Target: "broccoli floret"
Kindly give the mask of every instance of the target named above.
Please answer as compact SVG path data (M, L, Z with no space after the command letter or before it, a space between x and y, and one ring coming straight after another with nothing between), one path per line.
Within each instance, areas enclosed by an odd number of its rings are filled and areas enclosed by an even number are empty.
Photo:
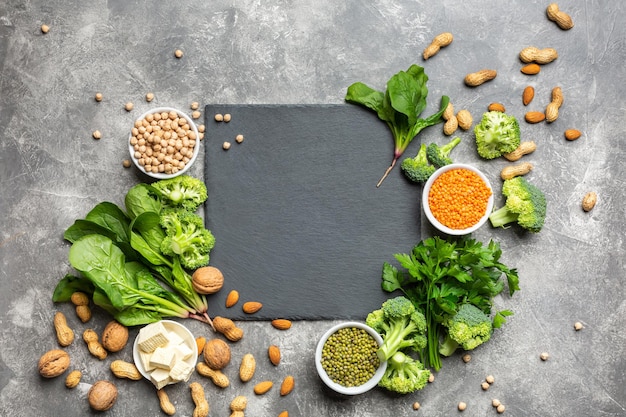
M422 144L416 156L412 158L405 158L401 164L401 170L409 180L418 183L425 183L431 175L435 172L436 168L430 164L427 158L427 144Z
M520 128L517 119L513 116L497 111L491 111L484 113L480 123L475 126L474 130L476 141L478 154L485 159L493 159L510 152L516 149L520 144Z
M453 163L452 159L449 156L451 152L461 141L461 137L456 137L446 144L442 146L438 146L438 145L434 143L430 143L427 148L427 160L437 168L441 168L443 166L448 165Z
M445 356L450 356L454 351L459 346L466 350L471 350L482 344L490 339L493 331L493 327L492 320L481 310L472 304L467 303L460 306L455 314L444 319L443 325L447 328L448 334L446 339L440 346L440 353Z
M547 203L545 195L539 188L527 181L524 177L519 176L503 181L502 194L507 198L503 207L492 212L489 219L493 227L501 227L511 223L517 222L521 227L531 232L536 233L542 229L545 220Z
M376 310L368 314L366 320L366 324L378 332L383 337L383 343L377 352L381 361L386 361L399 351L408 348L418 352L426 347L426 320L424 315L416 309L410 300L403 296L399 296L383 302L381 309Z
M181 175L176 177L157 181L152 184L153 189L156 191L163 205L167 207L183 208L190 211L195 211L199 206L205 202L208 196L206 185L199 179L186 175Z
M379 386L393 392L401 394L407 394L421 389L425 387L431 374L429 370L425 369L422 363L401 352L397 352L388 360L386 370L382 378L379 382Z
M166 235L161 244L161 250L163 254L171 256L177 256L180 260L181 265L189 269L196 269L209 263L209 253L215 243L215 239L211 232L204 227L203 219L195 213L185 210L167 209L162 212L160 218L160 224L164 228Z

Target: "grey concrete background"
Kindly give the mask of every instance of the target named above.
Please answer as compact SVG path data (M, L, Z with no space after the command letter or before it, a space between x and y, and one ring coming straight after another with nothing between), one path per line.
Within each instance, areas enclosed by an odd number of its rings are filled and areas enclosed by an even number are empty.
M83 329L68 305L54 305L50 300L54 286L69 269L62 231L100 200L121 203L123 190L143 179L134 170L121 168L126 154L126 136L134 117L152 106L165 105L187 109L190 103L340 103L348 85L357 80L382 88L390 75L415 63L426 66L431 97L449 94L457 109L468 108L476 120L492 100L502 102L511 113L522 118L521 90L529 83L537 88L533 109L543 110L553 86L562 86L566 100L555 124L528 125L522 122L522 135L539 143L537 152L528 159L536 164L530 178L547 191L549 205L547 224L541 234L529 236L514 229L502 230L482 229L474 236L484 240L493 238L502 243L505 261L519 268L522 290L512 299L496 300L517 312L507 325L465 365L457 356L445 361L434 383L416 394L395 398L378 389L357 398L338 400L323 390L314 372L313 355L316 341L331 322L296 322L289 332L277 332L265 322L241 322L247 336L233 348L232 386L221 392L204 381L213 416L227 416L229 400L240 393L249 397L247 416L275 416L285 409L292 416L334 416L457 415L456 403L467 401L466 416L494 416L490 398L500 398L510 416L626 416L624 264L624 160L623 123L626 107L623 64L626 60L625 5L611 0L561 2L577 24L571 31L562 31L544 17L548 1L527 0L501 1L487 0L272 1L235 0L158 2L6 0L0 4L0 278L0 416L90 416L85 393L96 379L112 379L108 367L113 358L132 359L129 348L101 362L91 358L80 339L68 348L75 366L84 372L83 382L75 391L64 388L63 379L42 380L35 369L40 354L56 346L51 323L55 310L64 311L77 332ZM152 387L146 382L117 381L120 399L107 416L162 416ZM254 353L260 362L257 378L278 381L287 373L296 376L296 390L282 399L276 388L262 398L252 394L252 386L237 382L236 363L246 351ZM561 56L533 79L520 74L517 53L528 45L557 48ZM461 162L476 163L495 180L505 161L477 161L468 139L455 152ZM423 63L420 53L437 33L453 31L456 41L434 58ZM474 90L461 83L466 73L493 66L500 73L495 80ZM193 410L186 385L168 389L180 416L190 416ZM264 361L267 344L280 344L284 354L282 364L274 369ZM599 204L590 214L579 209L582 196L591 189L599 194ZM573 126L585 132L577 142L565 142L562 131ZM109 318L98 312L89 325L100 332ZM489 391L483 392L479 385L488 373L497 379ZM195 335L210 334L200 323L187 323ZM150 105L142 99L151 90L157 97ZM136 103L132 113L123 110L127 100ZM104 93L104 102L94 103L95 91ZM98 142L90 137L96 128L104 135ZM178 47L186 53L181 60L172 57ZM545 363L538 359L543 350L552 356ZM575 320L584 323L583 331L573 331ZM415 400L423 405L417 413L410 408ZM442 138L441 133L432 130L426 138ZM51 30L44 36L39 29L45 22ZM202 163L190 172L201 176Z

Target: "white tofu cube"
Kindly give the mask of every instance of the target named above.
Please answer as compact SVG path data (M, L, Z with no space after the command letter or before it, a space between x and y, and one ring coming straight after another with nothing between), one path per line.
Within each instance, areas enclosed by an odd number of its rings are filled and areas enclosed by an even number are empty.
M183 343L175 346L174 349L177 360L182 361L186 360L192 356L193 352L193 351L190 347Z
M153 383L157 389L161 389L172 381L169 375L170 371L163 369L156 369L150 373L150 378Z
M181 360L182 361L177 361L173 368L169 373L169 377L174 381L187 381L190 377L194 369L194 367Z
M158 347L152 354L149 362L150 366L157 368L164 369L168 371L172 369L176 361L176 357L175 352L173 348Z
M146 372L150 372L156 368L150 364L150 359L152 355L153 354L149 353L139 350L139 356L143 367Z
M138 345L139 349L145 352L150 353L154 352L156 348L164 346L169 343L168 333L169 333L161 322L156 322L145 327L140 330L139 333Z
M169 340L169 345L172 346L180 345L180 344L184 343L184 339L177 333L174 331L172 331L167 334L167 336Z

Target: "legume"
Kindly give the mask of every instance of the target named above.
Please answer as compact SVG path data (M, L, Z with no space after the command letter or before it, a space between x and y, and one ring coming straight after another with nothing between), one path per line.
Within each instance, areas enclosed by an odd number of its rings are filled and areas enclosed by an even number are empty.
M174 111L150 113L142 119L136 121L131 132L130 143L134 150L134 157L146 172L173 174L183 169L192 158L197 139L196 134L185 118Z
M380 364L379 358L376 353L378 349L378 345L375 339L368 333L362 329L350 327L340 329L328 338L322 349L322 367L332 381L346 387L353 387L362 385L368 381L375 373Z
M456 168L442 173L433 183L428 196L429 207L434 217L442 224L451 229L460 230L468 228L474 225L482 218L486 211L489 198L492 194L491 190L478 174L468 169L462 168Z

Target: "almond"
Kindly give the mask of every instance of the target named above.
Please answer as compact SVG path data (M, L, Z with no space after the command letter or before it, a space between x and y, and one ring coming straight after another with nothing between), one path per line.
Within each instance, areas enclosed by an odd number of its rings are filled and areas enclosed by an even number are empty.
M525 114L525 118L526 122L534 124L537 123L544 121L546 117L544 113L543 112L535 111L530 111Z
M565 139L572 141L577 139L581 137L582 133L581 131L574 129L569 129L564 132Z
M203 353L204 347L207 341L205 337L201 336L197 337L196 338L196 343L198 355L200 355Z
M495 111L504 113L505 111L505 107L500 103L491 103L488 107L488 111Z
M248 314L252 314L257 312L262 308L262 304L259 302L250 301L243 304L243 311Z
M269 381L264 381L260 382L254 386L253 390L255 394L260 395L262 395L268 392L273 386L273 382L268 380Z
M284 379L281 385L280 392L280 396L285 396L289 394L293 391L295 383L294 378L293 376L289 375L284 378Z
M535 90L532 86L527 86L524 90L522 95L522 99L524 106L528 105L533 99Z
M286 330L290 328L292 324L293 323L289 320L285 319L275 319L271 321L272 326L279 330Z
M239 299L239 295L238 291L234 290L231 290L227 296L225 303L226 308L228 308L232 307L237 303Z
M526 65L521 68L521 72L527 75L535 75L539 73L541 69L539 65L535 63L531 63L531 64Z
M279 347L275 345L270 345L268 349L268 356L271 363L275 366L279 365L281 358L281 352Z

